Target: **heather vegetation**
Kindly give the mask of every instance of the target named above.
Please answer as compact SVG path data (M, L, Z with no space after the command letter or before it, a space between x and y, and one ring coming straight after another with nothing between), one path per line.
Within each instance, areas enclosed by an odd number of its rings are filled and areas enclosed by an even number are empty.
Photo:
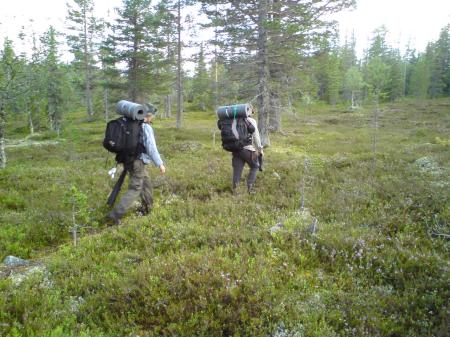
M95 0L69 0L64 36L51 25L43 35L23 29L17 38L4 38L0 52L0 335L9 337L236 336L289 337L356 336L448 336L449 225L450 25L444 26L423 51L390 46L386 26L374 30L362 55L357 52L354 35L341 40L333 14L355 6L356 0L235 1L147 0L124 0L109 18L96 17ZM115 166L114 157L101 147L106 123L115 117L115 103L120 100L154 104L159 110L153 126L167 172L161 176L156 168L149 167L156 202L150 215L143 216L133 209L118 226L108 226L103 219L107 212L106 199L118 177L111 179L107 172ZM247 102L254 106L265 154L265 170L257 174L256 195L247 195L245 186L231 193L231 154L222 150L215 112L218 106Z
M83 112L70 113L59 139L50 134L38 134L25 146L8 146L9 166L0 172L1 198L0 256L13 255L29 259L31 266L0 270L0 332L6 336L430 336L446 336L448 326L448 235L449 99L421 102L409 101L379 106L379 129L373 129L373 105L354 112L322 105L285 117L284 132L272 135L272 146L267 149L265 171L258 176L256 196L247 195L244 189L234 196L230 189L231 169L229 155L214 141L215 117L211 112L188 111L185 116L186 127L178 131L174 119L159 119L154 124L160 149L168 166L167 176L160 176L156 169L150 169L155 191L156 204L151 216L141 217L132 212L119 227L106 227L101 220L106 211L105 201L113 183L107 174L114 161L100 145L104 128L104 121L86 121ZM24 120L10 128L11 142L24 138ZM73 218L80 225L76 246L72 236ZM378 135L376 153L373 146L375 130ZM57 140L54 144L41 143L48 139Z

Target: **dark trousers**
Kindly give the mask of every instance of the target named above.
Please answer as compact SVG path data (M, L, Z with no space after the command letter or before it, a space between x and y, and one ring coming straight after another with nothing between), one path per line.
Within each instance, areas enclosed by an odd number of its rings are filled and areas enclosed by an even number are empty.
M143 206L149 211L153 204L152 187L145 165L141 159L135 159L132 164L127 164L126 167L129 173L129 183L127 191L125 192L120 201L111 212L110 216L117 219L122 217L132 205L135 200L140 196Z
M253 186L255 182L257 173L259 169L258 157L256 152L245 149L232 153L233 180L233 186L235 187L239 184L245 164L246 163L249 165L250 169L247 179L247 187Z

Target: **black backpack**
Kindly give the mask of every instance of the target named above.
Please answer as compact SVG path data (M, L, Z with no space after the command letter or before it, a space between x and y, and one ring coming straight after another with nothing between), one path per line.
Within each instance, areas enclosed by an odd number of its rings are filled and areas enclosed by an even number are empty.
M255 127L249 122L244 118L235 118L231 119L226 119L218 120L218 127L221 131L222 146L226 151L233 152L240 151L246 146L252 144L252 135L255 131ZM234 120L236 124L236 130L238 134L238 138L237 139L233 130L232 131Z
M144 148L140 141L142 125L142 121L134 120L125 117L121 117L107 123L103 144L104 148L111 152L116 154L116 161L119 163L130 163L139 156L139 154L143 153Z

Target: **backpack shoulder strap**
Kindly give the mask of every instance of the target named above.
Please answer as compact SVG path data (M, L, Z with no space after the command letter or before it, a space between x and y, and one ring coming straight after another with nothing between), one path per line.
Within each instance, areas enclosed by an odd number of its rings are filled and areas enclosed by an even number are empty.
M254 133L256 129L254 125L248 118L244 118L245 124L249 133L252 134Z

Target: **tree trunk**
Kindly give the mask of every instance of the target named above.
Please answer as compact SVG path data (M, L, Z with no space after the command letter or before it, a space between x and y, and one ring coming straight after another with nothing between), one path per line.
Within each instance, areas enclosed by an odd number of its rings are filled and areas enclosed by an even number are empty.
M5 136L6 120L6 113L3 109L3 105L1 101L0 103L0 169L5 168L6 166L5 140L4 137Z
M135 102L139 100L138 76L138 69L139 65L138 58L139 46L139 42L138 38L135 33L133 37L133 51L131 59L129 64L129 68L130 72L128 81L129 91L131 101ZM138 24L136 16L132 20L132 27L137 27Z
M275 91L272 87L270 90L269 99L270 99L269 106L269 130L272 132L281 132L281 104L279 94L279 86ZM268 6L272 10L268 14L268 19L276 26L280 26L280 16L281 8L279 0L270 0ZM273 63L269 65L269 73L270 79L274 80L277 83L282 83L283 79L281 73L280 65ZM274 28L273 30L269 32L270 38L271 43L275 45L281 45L281 39L280 32Z
M294 108L292 104L292 98L289 94L288 99L288 110L289 114L296 116L296 113Z
M218 40L218 29L217 24L216 22L214 32L215 36L214 53L214 73L215 71L214 78L214 85L213 83L214 89L213 87L214 93L214 109L216 109L219 105L219 95L218 90L219 86L218 81L218 50L217 46ZM219 16L218 11L218 5L216 1L216 5L215 10L216 20Z
M183 110L182 103L183 105L182 79L182 75L181 44L181 0L178 0L177 26L178 39L177 44L177 106L176 127L177 129L181 128L182 122L182 114Z
M86 8L83 9L84 29L84 55L85 77L85 90L87 110L88 117L91 117L93 114L92 94L91 87L91 83L92 79L91 72L91 68L89 63L88 34L87 21L88 19L86 15Z
M171 94L169 94L166 96L165 103L165 116L166 118L170 118L171 116L171 111L172 107L171 106L172 102L172 98Z
M31 135L35 134L34 133L34 127L31 109L28 108L28 118L30 134Z
M269 133L269 99L268 79L269 77L269 67L267 39L267 31L265 26L267 19L267 0L261 0L259 3L258 26L258 70L258 108L259 112L258 121L258 127L260 132L261 140L263 146L270 146Z
M270 127L270 131L275 132L280 132L281 130L281 109L279 95L273 92L270 95L270 115L269 119Z
M108 88L105 88L104 91L104 95L103 99L104 101L105 117L105 121L108 122L109 118L109 95Z
M376 90L376 107L373 112L373 136L372 141L373 161L372 165L373 171L374 172L375 172L377 165L377 157L378 137L378 124L379 108L379 104L380 90Z

